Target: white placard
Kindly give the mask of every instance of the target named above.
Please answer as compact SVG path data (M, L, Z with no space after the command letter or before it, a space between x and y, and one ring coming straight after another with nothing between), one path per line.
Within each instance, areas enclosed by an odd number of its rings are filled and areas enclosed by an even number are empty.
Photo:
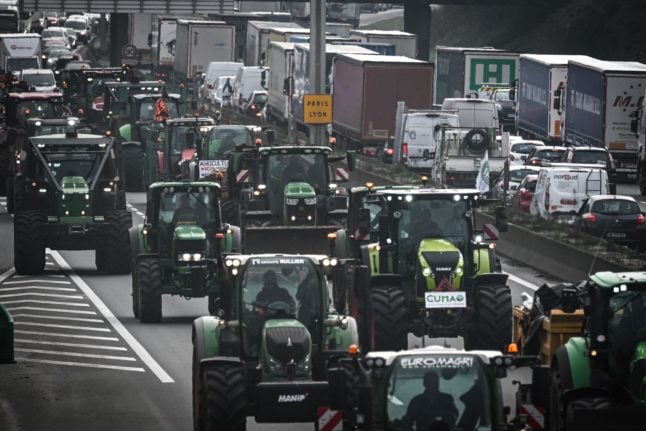
M425 305L426 309L451 308L466 308L467 304L466 297L466 293L463 291L453 291L449 292L425 292Z

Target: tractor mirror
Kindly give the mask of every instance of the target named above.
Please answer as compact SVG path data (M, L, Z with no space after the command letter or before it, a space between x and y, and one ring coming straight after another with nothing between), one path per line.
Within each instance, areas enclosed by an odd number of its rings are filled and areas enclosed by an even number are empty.
M368 234L370 231L371 214L369 208L360 208L359 211L359 230L361 234Z
M345 411L352 407L348 403L347 397L348 397L347 391L346 372L342 367L330 368L327 373L330 398L330 407L334 410Z
M355 169L356 167L357 154L353 151L348 151L346 152L346 156L348 167L348 169L351 171Z
M508 232L508 224L506 210L505 206L497 206L495 209L495 216L496 220L495 223L497 228L499 232Z

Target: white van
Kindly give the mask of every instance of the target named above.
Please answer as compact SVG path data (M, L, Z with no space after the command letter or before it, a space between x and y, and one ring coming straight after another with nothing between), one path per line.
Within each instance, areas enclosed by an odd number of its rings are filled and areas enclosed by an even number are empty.
M574 216L589 196L609 194L607 173L605 169L597 167L591 167L584 165L571 165L558 163L548 167L542 167L539 172L536 188L530 206L530 214L546 219L561 218L561 216Z
M214 81L212 90L210 90L209 99L212 106L220 108L230 106L233 90L233 86L235 78L235 74L230 76L220 76Z
M208 65L207 70L204 76L204 83L199 88L200 99L203 101L207 101L210 97L212 91L216 89L215 82L220 76L228 76L235 75L240 67L244 67L244 64L240 62L210 62Z
M442 111L456 111L458 116L459 122L461 128L481 129L499 129L498 109L494 101L490 100L466 98L447 98L443 100Z
M269 81L269 68L262 66L245 66L238 69L234 83L233 89L232 106L235 110L241 111L243 106L248 100L254 90L266 90L266 88L261 85L263 77L263 71L265 74L265 86L267 86Z

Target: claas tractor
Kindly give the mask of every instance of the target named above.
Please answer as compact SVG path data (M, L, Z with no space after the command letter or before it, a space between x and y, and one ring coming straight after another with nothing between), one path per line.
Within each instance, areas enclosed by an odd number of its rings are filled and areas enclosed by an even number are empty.
M345 280L334 296L340 300L336 307L348 308L359 324L362 350L398 350L406 347L409 331L418 337L463 337L466 349L500 349L511 341L512 302L506 274L501 273L494 244L484 241L482 232L476 231L475 211L481 200L477 189L434 189L423 186L397 187L369 188L368 192L356 193L351 205L360 207L352 209L348 228L337 231L332 243L333 254L341 260L344 271L335 276Z
M318 407L329 405L327 371L337 360L347 356L347 351L357 340L356 325L353 318L336 313L330 306L327 274L337 261L324 255L290 255L284 254L232 255L223 258L229 280L218 302L220 310L213 316L202 317L194 321L192 333L193 347L193 408L194 430L246 430L246 416L255 416L256 422L316 422Z
M5 196L7 186L15 174L13 162L16 152L22 148L26 143L28 135L28 119L35 117L59 117L63 115L63 102L61 93L37 92L22 92L18 93L5 93L2 99L2 103L4 107L5 119L4 133L0 142L0 195Z
M220 187L218 183L181 181L183 182L158 182L149 186L145 222L130 229L130 241L133 252L132 285L133 313L143 323L158 323L162 317L162 294L178 295L185 298L208 297L209 311L214 313L215 301L221 291L222 254L240 250L240 228L223 224L220 215Z
M95 261L98 270L110 273L127 273L130 269L130 248L128 238L128 230L132 224L131 213L125 208L125 195L120 179L120 157L118 145L114 139L95 135L78 134L73 130L65 134L32 137L20 152L20 169L15 179L14 196L14 264L17 274L41 274L45 268L45 249L74 250L96 249Z
M202 117L196 116L171 119L165 121L165 130L159 147L156 152L156 160L160 177L168 179L187 179L196 180L200 178L199 169L203 157L202 152L205 139L211 128L215 126L215 121L209 117ZM147 155L147 159L154 157ZM150 168L146 163L145 168Z
M504 406L501 380L507 376L508 370L536 366L537 357L525 357L488 350L467 351L462 349L438 346L428 346L410 350L398 351L372 351L362 359L357 356L342 359L329 370L328 376L332 408L344 412L344 429L359 429L379 431L446 430L474 431L487 430L502 430L511 431L523 429L523 419L518 416L510 421L507 416L510 409Z
M235 205L235 209L228 216L238 220L243 230L244 249L248 252L284 251L306 253L319 253L328 251L326 235L344 225L347 215L347 194L337 183L348 180L348 171L354 167L354 153L334 154L329 146L256 146L242 146L230 153L227 174L228 197ZM347 160L349 165L335 168L333 164Z

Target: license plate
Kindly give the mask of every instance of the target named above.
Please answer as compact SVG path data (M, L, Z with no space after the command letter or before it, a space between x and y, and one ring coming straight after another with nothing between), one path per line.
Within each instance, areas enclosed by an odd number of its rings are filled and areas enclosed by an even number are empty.
M462 291L453 291L449 292L425 292L425 305L426 309L460 308L466 308L467 304L466 297L466 293Z
M613 239L621 239L626 238L626 233L622 232L607 232L606 234L606 238Z

